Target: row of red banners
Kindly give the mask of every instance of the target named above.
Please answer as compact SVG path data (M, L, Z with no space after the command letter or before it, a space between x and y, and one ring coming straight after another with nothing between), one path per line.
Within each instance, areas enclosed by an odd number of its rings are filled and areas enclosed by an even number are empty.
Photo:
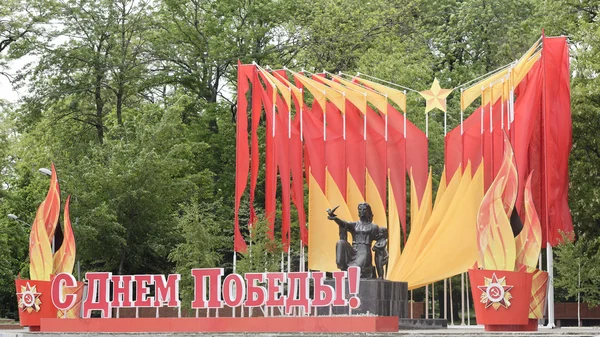
M375 214L374 223L390 226L390 246L406 240L406 176L412 172L419 202L423 196L428 176L428 141L424 133L406 119L406 111L401 112L389 103L377 104L374 97L369 105L348 94L359 92L382 92L384 86L355 78L353 83L336 76L308 76L293 72L293 85L284 70L268 72L256 65L238 65L237 143L235 213L235 252L246 251L246 244L239 228L238 213L242 197L249 184L250 225L256 221L254 206L260 161L258 129L262 120L266 123L265 152L265 211L273 237L276 221L277 187L281 185L281 225L282 241L287 250L290 242L291 202L297 208L301 243L310 243L304 206L304 184L309 184L309 221L311 230L327 225L337 232L335 225L326 223L325 204L333 206L343 204L341 215L356 219L355 205L363 200L370 203ZM505 94L504 83L499 95L494 96L495 88L490 84L489 95L482 86L482 105L458 127L448 133L445 139L445 164L448 181L460 167L465 167L469 161L474 169L484 162L485 189L489 186L501 166L503 151L503 132L507 133L514 148L518 171L519 190L516 208L520 215L523 209L523 191L528 173L534 171L532 182L533 199L542 223L543 243L558 244L562 232L572 233L573 227L567 200L568 184L568 161L571 145L571 128L568 47L565 38L543 38L542 42L543 48L540 57L528 56L531 60L517 86ZM334 253L333 247L324 247L313 252ZM385 95L401 109L405 109L401 102ZM251 108L249 112L247 94L251 96ZM401 234L391 229L396 226L401 227ZM461 104L469 98L463 93ZM359 81L364 87L352 86Z
M561 241L563 233L568 235L574 231L568 201L568 161L571 148L572 130L570 106L570 80L568 46L564 37L554 38L542 37L543 47L541 55L527 73L525 77L515 89L514 109L513 116L508 112L508 97L500 97L492 105L488 104L479 108L464 121L462 135L459 127L448 133L445 140L445 164L449 177L462 164L470 160L475 168L483 159L485 170L485 185L486 191L501 166L503 135L504 131L508 134L515 152L519 188L516 208L520 215L524 214L523 202L525 183L528 174L533 171L532 180L533 201L542 223L542 241L544 248L548 241L553 247Z

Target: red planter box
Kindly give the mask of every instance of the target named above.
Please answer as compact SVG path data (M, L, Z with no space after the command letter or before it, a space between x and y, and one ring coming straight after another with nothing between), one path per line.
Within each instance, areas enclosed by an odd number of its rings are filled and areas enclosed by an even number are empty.
M19 305L19 315L20 325L24 327L29 326L31 331L39 331L41 318L57 318L57 311L52 302L51 297L51 281L28 280L22 279L17 279L15 282L17 294L17 298Z
M532 295L532 280L533 274L526 272L514 272L499 270L483 270L473 269L469 271L469 275L474 302L474 306L476 314L477 323L486 326L486 330L491 331L532 331L532 327L529 319L529 311ZM537 330L537 324L535 324L535 330Z

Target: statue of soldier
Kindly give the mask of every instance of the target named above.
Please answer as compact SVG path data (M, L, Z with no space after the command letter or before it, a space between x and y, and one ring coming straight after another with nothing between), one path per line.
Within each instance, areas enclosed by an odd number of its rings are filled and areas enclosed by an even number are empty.
M388 235L387 230L372 223L373 215L370 205L367 203L359 203L358 208L359 222L348 222L338 218L335 214L336 207L332 210L327 210L329 220L334 220L339 227L340 240L336 243L336 264L340 270L347 270L349 266L357 266L361 268L361 278L384 278L384 267L387 263L388 255L386 248ZM372 250L375 251L375 257L377 276L372 264ZM348 243L347 236L348 232L352 234L352 244ZM375 247L371 248L373 241L376 241Z

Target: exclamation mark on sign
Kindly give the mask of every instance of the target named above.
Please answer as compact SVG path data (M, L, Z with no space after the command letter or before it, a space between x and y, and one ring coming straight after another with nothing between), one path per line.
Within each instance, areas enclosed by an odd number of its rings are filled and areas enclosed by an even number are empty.
M359 308L360 304L360 299L358 296L359 289L360 271L360 267L349 267L347 271L348 273L348 290L351 297L349 298L348 302L351 309Z

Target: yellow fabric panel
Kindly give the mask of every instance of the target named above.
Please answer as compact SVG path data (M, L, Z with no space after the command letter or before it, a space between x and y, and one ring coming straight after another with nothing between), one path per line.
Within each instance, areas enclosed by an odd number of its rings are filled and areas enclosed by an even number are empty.
M299 103L302 104L303 100L303 97L302 90L291 83L286 79L277 73L276 72L272 75L276 78L282 83L286 85L287 87L291 89L291 93L295 96Z
M419 240L421 240L421 234L428 221L431 214L432 188L432 179L431 170L421 203L420 208L417 204L416 190L414 188L414 183L411 169L411 227L405 247L399 262L393 269L389 268L388 271L388 279L397 281L403 279L408 269L412 268L413 263L420 251L418 248Z
M308 216L309 222L309 229L308 234L309 238L308 253L308 267L312 270L328 271L330 272L338 270L336 264L335 247L336 243L339 238L338 231L338 227L334 222L327 219L326 209L331 208L326 196L314 178L312 174L309 174L309 212Z
M294 73L294 77L302 83L309 92L310 92L321 107L324 112L326 108L326 100L325 89L321 83L317 83L298 73Z
M466 189L459 187L451 206L457 208L453 212L444 217L435 233L429 240L426 247L420 255L419 261L415 261L414 270L409 276L402 280L409 282L409 289L415 289L423 286L464 272L473 267L478 255L476 228L476 221L479 205L483 197L483 165L480 165L472 180L468 178L471 172L465 172L462 178L471 180Z
M410 277L412 273L418 266L418 260L422 257L435 233L438 229L447 213L451 211L450 208L461 187L465 183L461 176L460 170L457 171L451 180L452 181L440 199L440 203L435 205L433 210L431 216L426 219L417 235L413 239L411 231L411 237L409 237L411 250L410 255L405 252L406 261L401 263L402 269L401 273L399 277L403 279ZM429 204L431 203L431 192L427 195ZM410 245L407 242L407 247Z
M350 81L348 81L338 76L331 76L347 87L356 91L360 92L364 92L366 95L367 101L377 108L382 114L387 114L387 98L384 96L376 92L360 86ZM363 113L367 113L364 110Z
M506 77L508 73L508 69L505 69L492 75L475 84L462 92L461 97L461 109L464 110L476 99L482 95L482 87L485 95L489 96L490 88L490 84L497 81L503 77ZM502 89L500 83L498 83L500 94ZM487 101L489 102L489 97Z
M490 93L495 101L504 94L504 97L508 97L508 90L510 90L510 86L504 87L501 82L501 78L505 77L512 82L511 86L514 88L521 82L533 65L539 58L542 53L535 51L540 42L536 42L517 62L514 67L505 69L494 74L478 82L462 92L461 97L461 109L464 110L476 99L482 95L482 86L484 93L483 107L490 102ZM490 84L494 87L490 90ZM510 71L510 78L507 77Z
M536 52L530 59L523 63L523 67L521 69L517 70L515 69L513 73L513 87L516 87L524 78L527 74L531 68L541 57L541 52Z
M356 80L367 86L372 88L377 91L386 95L388 99L389 99L398 105L403 112L406 112L406 95L402 91L388 87L384 85L374 82L358 77L356 77Z
M388 275L389 271L399 267L399 265L401 254L401 223L398 208L390 181L388 180L389 215L388 232L388 250L389 254L388 267Z
M430 170L428 179L422 200L417 212L416 217L412 218L411 214L411 235L414 233L417 237L420 236L427 222L428 222L432 212L432 171Z
M352 216L347 203L346 203L345 199L338 186L331 175L326 168L326 196L330 205L333 207L340 206L336 211L336 213L340 219L347 221L352 221ZM332 223L336 229L337 234L337 226L333 221Z
M413 234L415 227L419 227L415 223L418 216L419 207L417 195L411 168L409 177L410 183L410 216L411 222L406 244L399 260L393 264L388 263L387 279L398 281L400 276L400 270L403 269L407 261L407 256L413 256L410 254L414 254L414 249L412 249L419 234ZM422 199L425 200L425 194Z
M434 206L439 204L438 203L444 194L446 190L446 172L445 165L444 167L441 178L439 183L438 190L436 194L436 198L434 204ZM461 171L460 167L457 171Z
M431 238L442 222L447 213L451 211L452 203L455 199L454 198L459 192L461 185L464 185L465 183L461 176L460 170L457 170L448 187L443 190L442 195L439 199L439 203L437 202L438 198L436 196L436 203L433 207L433 210L431 216L424 223L419 236L415 238L415 243L413 249L415 254L412 259L413 262L417 260L422 251L424 250ZM429 196L429 200L431 200L431 196ZM411 269L408 267L407 271ZM471 169L468 166L467 169ZM438 193L440 191L438 187Z
M513 73L515 81L520 76L521 80L530 69L533 63L531 63L532 59L535 59L534 64L541 55L541 51L535 52L535 51L539 45L540 41L537 41L518 61L516 65L515 65L513 69ZM515 87L520 81L519 79L515 84Z
M258 70L269 79L271 85L276 86L279 91L284 99L288 108L288 111L292 110L291 109L291 92L290 88L285 85L285 84L278 80L272 75L268 72L262 69Z
M341 92L337 91L334 89L330 88L323 84L297 73L295 73L296 78L301 81L313 95L317 100L321 106L324 112L326 108L326 99L333 103L342 113L345 113L345 99ZM319 96L317 99L317 94Z
M346 87L341 84L325 78L320 78L325 84L334 89L344 94L346 99L347 99L354 105L364 114L366 114L367 101L366 94L362 91L357 91L353 89Z
M386 227L387 223L385 207L384 203L385 197L382 199L377 189L375 184L372 179L367 168L366 177L366 201L371 207L374 216L373 219L373 223L374 223L381 227Z
M346 199L348 203L352 221L358 221L359 219L358 214L358 210L357 206L365 201L363 196L356 182L348 169L347 172L347 197Z

